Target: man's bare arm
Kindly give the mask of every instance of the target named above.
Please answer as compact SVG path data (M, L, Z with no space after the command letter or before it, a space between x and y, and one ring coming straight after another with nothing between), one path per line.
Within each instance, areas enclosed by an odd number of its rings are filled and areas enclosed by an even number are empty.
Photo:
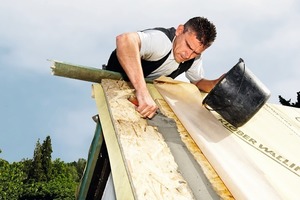
M116 51L118 59L129 79L136 91L136 96L139 103L137 110L143 117L147 117L152 118L157 110L157 106L153 100L147 88L142 69L140 57L140 48L141 42L138 34L134 32L135 33L125 33L117 36L116 41L116 47L117 45Z
M220 78L214 80L202 79L199 81L195 83L194 83L198 88L200 90L204 92L208 92L207 93L211 91L215 86L225 75L224 73L223 75L219 77Z

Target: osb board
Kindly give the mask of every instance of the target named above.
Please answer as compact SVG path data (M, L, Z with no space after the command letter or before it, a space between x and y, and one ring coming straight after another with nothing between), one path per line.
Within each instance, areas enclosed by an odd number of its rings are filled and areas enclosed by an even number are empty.
M107 104L103 89L100 84L93 84L92 91L92 95L95 99L101 124L102 129L110 159L111 169L114 182L114 188L117 200L121 200L125 199L128 200L135 200L134 196L125 165L122 159L120 145L119 147L118 142L110 115Z
M178 167L170 151L161 134L153 127L147 125L146 120L140 117L139 113L137 113L133 104L127 100L129 96L134 94L132 88L127 82L114 80L102 80L101 84L103 88L114 127L117 140L129 179L131 184L135 199L174 199L178 200L183 199L194 199L193 195L187 183L177 169ZM104 135L105 139L110 136Z
M294 112L279 108L270 104L266 104L253 118L242 127L236 128L231 125L214 112L210 112L203 107L201 94L195 86L191 84L161 79L155 86L167 102L196 142L231 192L236 199L297 199L300 194L299 188L300 184L299 173L299 157L300 145L299 114L298 110Z

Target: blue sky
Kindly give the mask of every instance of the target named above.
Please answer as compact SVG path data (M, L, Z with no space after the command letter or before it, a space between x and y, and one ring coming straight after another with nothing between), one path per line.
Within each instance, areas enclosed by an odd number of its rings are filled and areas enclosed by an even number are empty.
M204 54L204 66L206 77L211 79L216 78L231 68L237 62L239 58L243 58L247 66L270 90L272 95L268 102L278 104L278 95L296 102L296 92L300 91L300 68L300 24L300 3L294 0L267 0L263 1L255 0L215 0L209 1L189 0L185 1L171 0L146 0L142 1L132 0L114 0L105 2L93 0L80 1L76 0L29 0L25 1L17 0L2 0L0 8L0 87L1 91L0 106L0 147L2 151L0 158L10 161L19 161L23 158L32 158L35 145L39 138L42 142L47 135L51 135L53 150L52 158L60 158L67 162L76 161L80 158L87 158L89 147L94 134L95 124L91 117L97 113L95 102L91 97L91 83L53 76L50 69L51 63L46 59L53 59L93 67L99 67L106 62L110 53L115 47L115 36L121 33L159 26L165 27L178 26L194 16L205 16L216 25L218 33L216 41Z

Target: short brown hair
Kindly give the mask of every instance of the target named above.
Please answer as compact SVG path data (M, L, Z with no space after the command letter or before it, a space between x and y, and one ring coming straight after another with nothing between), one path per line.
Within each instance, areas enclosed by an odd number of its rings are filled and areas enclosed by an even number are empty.
M196 37L205 47L209 47L213 43L215 39L217 34L215 25L208 20L207 18L201 17L196 17L189 19L184 25L184 32L189 31L196 33Z

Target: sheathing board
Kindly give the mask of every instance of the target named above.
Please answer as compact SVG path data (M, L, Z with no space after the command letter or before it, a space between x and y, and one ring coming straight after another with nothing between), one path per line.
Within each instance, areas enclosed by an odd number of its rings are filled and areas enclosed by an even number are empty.
M118 172L120 167L115 164L121 163L122 171L125 170L128 180L125 184L129 185L132 195L134 199L196 199L190 188L188 181L183 178L174 159L174 158L162 136L158 131L156 127L149 126L146 121L136 112L135 107L132 103L128 101L128 97L134 94L134 91L129 83L119 80L115 80L103 79L101 84L93 84L93 91L97 104L100 116L101 123L108 120L109 117L113 126L113 132L111 126L109 133L103 130L111 162L113 179L116 180L120 179ZM209 180L208 183L218 195L220 199L233 199L231 194L198 147L194 141L190 136L169 106L157 91L153 84L148 84L148 87L157 103L166 116L175 118L180 136L187 147L203 170ZM103 112L103 107L106 103L108 114L101 116ZM117 158L112 157L116 150L121 156ZM121 191L116 187L116 194Z

